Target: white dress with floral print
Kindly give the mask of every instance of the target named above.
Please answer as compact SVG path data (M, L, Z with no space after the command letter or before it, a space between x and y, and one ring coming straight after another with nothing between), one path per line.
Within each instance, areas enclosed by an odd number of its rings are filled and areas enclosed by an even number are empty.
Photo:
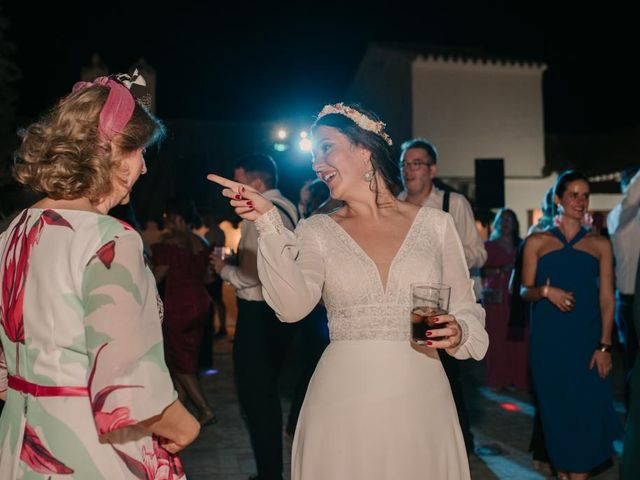
M139 422L160 413L177 398L164 361L160 316L154 278L144 262L142 241L137 232L112 217L84 211L27 209L18 216L0 237L0 276L2 288L0 300L0 391L7 388L7 377L17 377L34 387L77 387L89 389L85 396L43 396L24 393L13 387L8 388L8 398L0 419L0 476L3 480L53 478L86 479L183 479L184 475L178 458L167 453Z

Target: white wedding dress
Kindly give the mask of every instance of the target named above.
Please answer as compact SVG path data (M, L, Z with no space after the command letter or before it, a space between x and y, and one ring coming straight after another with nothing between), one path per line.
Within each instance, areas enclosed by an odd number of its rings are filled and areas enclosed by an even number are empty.
M297 427L293 447L292 480L461 480L470 478L468 461L449 384L437 352L431 349L424 353L413 348L410 339L411 283L441 282L452 286L450 310L462 327L463 337L460 346L448 352L458 359L483 358L488 346L488 337L484 327L484 311L475 301L460 241L451 216L438 210L422 207L418 213L403 243L392 262L385 290L376 265L340 225L327 215L316 215L300 222L294 234L284 228L275 208L256 221L259 233L258 268L265 298L283 322L294 322L304 317L322 298L328 312L331 341L318 364L307 391Z

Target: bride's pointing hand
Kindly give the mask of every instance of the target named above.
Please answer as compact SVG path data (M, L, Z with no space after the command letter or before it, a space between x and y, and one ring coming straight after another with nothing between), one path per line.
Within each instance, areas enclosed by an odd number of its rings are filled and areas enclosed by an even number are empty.
M235 208L235 212L242 218L248 220L253 221L274 207L273 203L271 202L253 188L214 174L208 174L207 179L224 187L222 191L222 195L230 199L230 205Z

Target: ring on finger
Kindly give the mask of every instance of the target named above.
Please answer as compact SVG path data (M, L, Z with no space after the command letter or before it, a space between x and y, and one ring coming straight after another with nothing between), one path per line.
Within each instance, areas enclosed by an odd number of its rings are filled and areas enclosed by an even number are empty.
M569 299L565 299L565 301L564 302L566 306L571 306L572 304L572 303Z

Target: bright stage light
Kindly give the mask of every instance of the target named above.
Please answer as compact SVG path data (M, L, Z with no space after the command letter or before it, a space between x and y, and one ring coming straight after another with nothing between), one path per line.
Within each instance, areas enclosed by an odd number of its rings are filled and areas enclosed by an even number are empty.
M301 131L300 134L300 138L304 139L308 138L308 133L305 131Z
M276 135L279 140L284 140L287 138L288 134L288 133L284 128L280 128L279 130L278 128Z
M304 137L300 140L299 144L299 148L303 151L306 152L310 152L312 148L312 143L310 139L305 137Z

